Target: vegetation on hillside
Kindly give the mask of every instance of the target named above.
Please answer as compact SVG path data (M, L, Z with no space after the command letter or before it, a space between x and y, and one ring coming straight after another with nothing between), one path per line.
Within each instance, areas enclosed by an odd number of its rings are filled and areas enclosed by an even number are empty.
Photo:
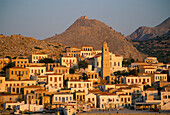
M147 40L143 41L133 41L134 46L141 52L147 54L149 56L153 56L158 58L158 61L163 62L170 62L170 30L168 33L161 36L158 36L152 39Z

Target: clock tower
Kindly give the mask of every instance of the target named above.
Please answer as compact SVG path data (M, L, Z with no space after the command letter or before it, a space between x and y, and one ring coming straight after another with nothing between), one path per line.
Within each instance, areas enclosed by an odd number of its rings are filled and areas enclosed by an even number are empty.
M110 62L109 49L106 42L104 42L102 48L102 58L101 62L102 60L101 65L101 72L102 78L106 80L106 77L109 76L110 76Z

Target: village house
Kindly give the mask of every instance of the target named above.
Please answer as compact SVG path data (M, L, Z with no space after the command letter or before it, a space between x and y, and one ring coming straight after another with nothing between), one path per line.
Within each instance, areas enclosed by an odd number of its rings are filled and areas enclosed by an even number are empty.
M101 92L103 93L98 94L97 99L97 104L100 109L110 109L119 108L120 104L120 101L119 96L113 93L105 92Z
M30 72L28 68L20 67L13 67L8 69L7 68L6 77L8 79L21 80L29 79Z
M31 79L35 79L36 80L37 79L37 75L41 76L40 75L42 76L43 75L47 74L46 73L46 67L45 66L33 65L28 66L30 67L25 67L29 69L29 73L31 74L29 74Z
M0 71L4 71L2 70L10 61L10 59L8 58L0 58Z
M54 93L54 95L52 99L52 104L56 106L54 107L59 107L63 104L65 104L73 101L73 94L69 93L65 93L57 92L59 93Z
M79 80L79 79L82 75L82 73L77 73L73 74L68 74L64 76L64 80L71 80L75 79Z
M46 70L54 71L53 70L53 68L61 65L59 64L61 63L46 63L45 66L46 66Z
M20 96L20 94L0 94L0 109L2 109L4 104L4 103L11 102L16 102L17 100Z
M86 97L86 103L90 103L91 104L91 108L96 108L97 106L97 96L96 95L92 93L88 93L85 97Z
M132 103L132 96L130 95L125 94L121 94L119 95L120 101L121 106L127 107L131 107L130 106Z
M167 81L167 74L159 73L154 73L151 78L152 83L154 83L158 81Z
M53 70L54 73L67 75L68 73L69 75L69 67L59 66L58 67L54 67Z
M124 83L129 84L127 85L139 84L150 85L151 87L151 77L147 75L144 75L136 76L131 75L129 76L124 77Z
M165 90L161 91L161 109L164 110L170 110L170 92L169 88L170 90L170 85L169 85L165 87Z
M40 63L38 62L42 59L44 59L48 57L47 54L35 53L37 54L34 54L30 55L30 63Z
M71 92L73 93L74 92L81 91L85 91L86 95L88 92L88 90L92 90L93 88L93 83L91 81L87 80L83 81L84 80L71 80L67 82L67 87L70 88L71 88Z
M0 76L0 92L6 92L5 87L5 77L1 76Z
M137 61L132 63L131 64L131 68L136 69L138 69L140 65L146 65L148 64L142 61Z
M63 74L60 74L54 73L52 74L47 74L47 79L48 85L49 87L53 87L58 90L62 88L63 88Z
M11 59L13 60L11 61L15 63L15 66L20 67L28 67L29 65L29 59L23 59L15 58L17 59Z
M144 59L144 62L147 63L151 64L154 63L158 63L158 61L156 57L146 57L148 58Z
M60 64L63 66L70 67L77 66L77 58L76 57L64 56L65 57L61 57L60 60Z

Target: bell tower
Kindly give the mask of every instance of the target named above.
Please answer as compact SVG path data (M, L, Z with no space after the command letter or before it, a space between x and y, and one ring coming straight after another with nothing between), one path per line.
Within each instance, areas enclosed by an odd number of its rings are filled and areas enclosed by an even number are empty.
M106 80L106 77L109 76L110 76L110 62L109 49L106 42L104 42L102 48L102 54L101 67L101 72L102 78Z

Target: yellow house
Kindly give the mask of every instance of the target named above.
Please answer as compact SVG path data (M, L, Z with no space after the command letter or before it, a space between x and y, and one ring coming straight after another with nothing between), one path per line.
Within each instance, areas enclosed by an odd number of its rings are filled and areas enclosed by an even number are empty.
M69 56L76 57L80 57L80 50L82 50L76 47L67 47L66 50L67 51L63 53L63 56Z
M15 66L20 67L28 67L29 65L29 59L12 59L12 62L16 63L15 64Z
M61 74L66 74L64 75L69 74L69 67L59 66L58 67L54 67L53 70L54 73Z
M0 77L0 92L5 92L6 91L5 88L5 77L1 76Z
M132 103L132 99L131 95L121 94L119 95L120 99L120 103L122 106L129 107Z
M3 108L3 104L7 102L16 102L17 100L20 96L20 94L0 94L0 107L1 111Z
M53 68L61 65L59 64L61 63L46 63L45 65L47 70L53 71Z
M5 67L10 61L10 59L8 58L0 58L0 71L2 71L3 67Z
M30 74L29 69L21 67L13 67L8 69L7 68L6 77L8 79L22 80L29 79L29 72Z
M151 79L152 83L154 83L158 81L167 81L167 74L160 73L156 73L152 75Z
M66 79L70 80L75 79L79 79L81 75L82 77L82 74L80 73L76 73L74 74L68 74L64 76L64 80L68 80Z
M157 57L146 57L148 58L144 59L144 62L147 63L158 63Z
M76 94L76 99L77 101L81 101L85 102L86 100L86 93L83 91L77 91Z

